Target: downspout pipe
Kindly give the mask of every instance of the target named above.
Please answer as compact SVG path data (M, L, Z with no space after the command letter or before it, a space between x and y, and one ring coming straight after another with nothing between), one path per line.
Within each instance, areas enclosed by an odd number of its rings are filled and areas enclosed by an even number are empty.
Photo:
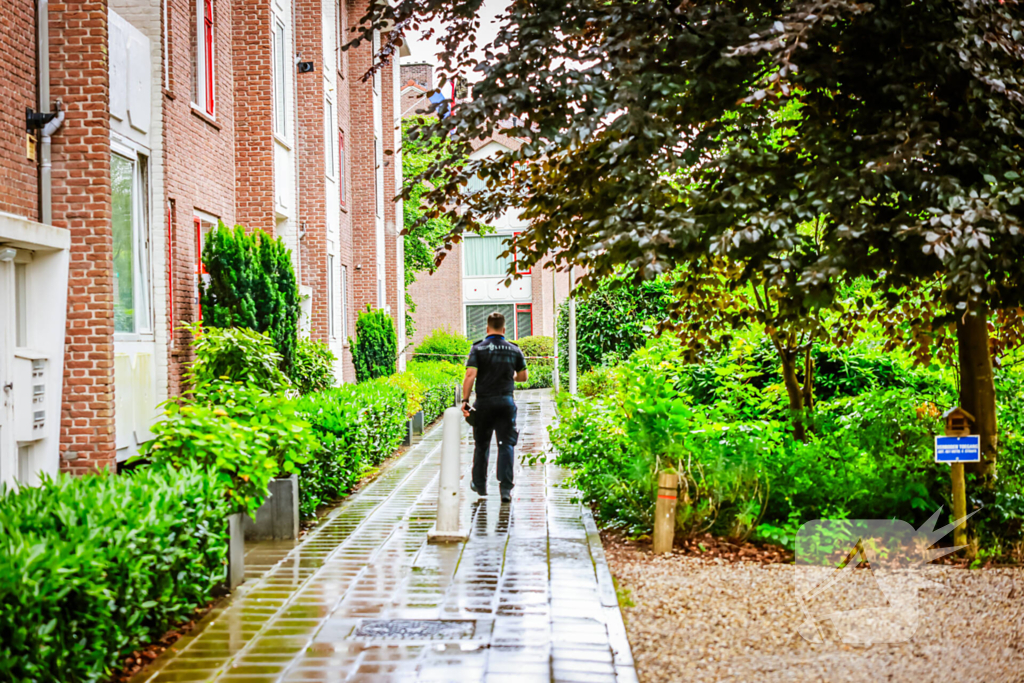
M40 222L52 226L52 177L51 154L51 137L64 121L64 114L62 110L42 128L39 149L39 204ZM48 25L49 13L48 0L37 0L36 4L37 14L36 18L37 38L37 73L38 77L37 94L38 100L37 104L39 112L50 112L50 78Z

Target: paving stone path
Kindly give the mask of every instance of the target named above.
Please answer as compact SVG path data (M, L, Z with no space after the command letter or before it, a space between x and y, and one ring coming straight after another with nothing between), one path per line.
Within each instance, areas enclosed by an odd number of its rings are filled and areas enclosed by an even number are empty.
M132 683L169 683L173 681L244 681L248 682L337 681L636 681L633 661L598 533L587 508L571 501L574 492L559 485L565 475L553 465L518 466L512 505L501 505L496 481L485 499L468 492L472 438L463 432L463 522L472 530L468 542L443 546L425 543L436 512L441 435L440 424L374 482L348 500L299 545L260 545L247 554L247 580L225 605L210 613L194 632L133 679ZM549 392L530 391L518 394L520 437L517 455L542 451L548 446L546 427L555 416ZM490 479L494 479L495 450L492 443Z

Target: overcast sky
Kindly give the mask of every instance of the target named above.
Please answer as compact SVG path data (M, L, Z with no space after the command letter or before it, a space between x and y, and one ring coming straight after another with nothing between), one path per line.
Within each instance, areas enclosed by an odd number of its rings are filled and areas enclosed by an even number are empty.
M484 0L481 9L480 15L481 25L478 36L477 45L485 45L491 42L496 35L498 30L496 18L504 12L512 0ZM438 23L432 25L436 29L435 36L428 40L423 37L422 32L409 31L411 56L402 59L406 62L415 61L429 61L436 64L439 50L437 41L438 33L443 33L443 26ZM476 80L473 74L462 74L472 81Z

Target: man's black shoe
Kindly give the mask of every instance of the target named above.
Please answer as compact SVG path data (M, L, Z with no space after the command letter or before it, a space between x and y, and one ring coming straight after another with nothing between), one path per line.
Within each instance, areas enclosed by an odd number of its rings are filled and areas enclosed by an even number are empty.
M501 503L511 503L511 491L501 491Z
M481 491L477 487L475 483L471 481L470 486L471 490L481 496L486 496L486 490Z

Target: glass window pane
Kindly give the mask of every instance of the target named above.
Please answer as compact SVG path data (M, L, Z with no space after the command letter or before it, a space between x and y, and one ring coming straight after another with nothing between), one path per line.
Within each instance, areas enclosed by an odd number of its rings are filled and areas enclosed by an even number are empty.
M335 320L335 302L334 279L334 255L328 255L327 260L327 277L329 322L329 333L332 338L336 337Z
M517 306L516 315L516 339L532 335L532 307Z
M326 143L327 149L327 159L326 161L327 173L332 176L335 174L335 156L334 127L334 110L332 101L327 101L326 112L326 123L327 139Z
M114 285L114 332L135 333L134 310L134 250L132 225L133 221L133 179L134 163L116 154L112 156L111 169L113 247Z
M339 159L338 161L339 187L342 205L346 204L346 184L345 151L345 142L344 133L339 130Z
M503 314L506 320L506 332L509 337L514 333L511 328L513 324L514 306L510 304L486 304L482 305L466 305L466 336L472 341L479 341L485 337L487 318L491 313L496 312Z
M15 318L16 336L15 345L18 347L28 347L28 336L27 311L28 307L27 286L27 268L26 264L15 264Z
M466 238L464 251L465 271L467 277L498 277L506 274L511 262L511 257L500 258L500 254L508 247L504 242L506 238L502 236L493 236Z
M347 338L347 266L341 266L341 289L340 293L341 301L341 321L342 339Z
M140 155L139 160L134 164L135 176L133 187L135 196L133 223L135 234L136 259L135 266L135 283L134 292L137 299L135 303L135 314L136 332L152 332L150 304L149 273L150 266L149 259L147 170L146 157Z
M286 103L286 72L287 66L285 44L285 32L283 24L275 22L273 41L274 61L274 123L275 131L282 136L286 134Z

